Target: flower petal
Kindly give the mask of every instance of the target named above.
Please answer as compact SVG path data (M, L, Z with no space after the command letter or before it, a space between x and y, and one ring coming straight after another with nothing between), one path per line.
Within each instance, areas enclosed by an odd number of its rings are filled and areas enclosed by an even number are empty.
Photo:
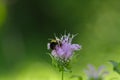
M58 57L58 56L55 50L52 50L52 54L54 57Z
M71 46L72 50L77 50L81 49L81 46L77 44L72 44Z
M47 48L49 51L50 47L50 43L47 44Z
M62 36L60 37L62 38L59 38L55 36L55 39L59 42L52 51L52 55L58 58L65 59L66 60L70 59L71 56L72 58L73 52L76 50L78 50L82 47L78 44L73 44L71 43L73 38L77 35L72 35L69 33L67 34L66 34ZM50 44L49 42L47 46L48 48L49 50L50 48Z
M64 56L66 60L70 58L71 57L73 52L71 51L67 51L69 52L66 52Z
M97 72L94 66L90 64L89 63L88 67L90 74L91 72L92 77L94 77L94 78L98 76L96 74Z
M98 69L98 75L100 75L105 68L105 66L100 66Z
M57 55L60 57L62 57L63 56L65 52L64 53L63 49L58 47L59 48L56 48Z

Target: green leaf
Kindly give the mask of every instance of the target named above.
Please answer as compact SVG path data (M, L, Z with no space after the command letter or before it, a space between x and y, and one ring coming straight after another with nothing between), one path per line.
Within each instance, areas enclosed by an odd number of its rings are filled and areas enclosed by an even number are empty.
M78 80L82 80L84 79L80 76L78 75L74 75L69 78L77 78Z
M109 61L112 63L113 67L117 67L118 66L118 62L116 62L112 60Z
M57 66L57 62L55 58L54 59L54 55L53 57L50 53L46 53L51 57L52 61L52 63L56 68Z
M111 62L113 66L113 70L119 74L120 74L120 63L119 63L115 61L111 61L113 60L109 61Z

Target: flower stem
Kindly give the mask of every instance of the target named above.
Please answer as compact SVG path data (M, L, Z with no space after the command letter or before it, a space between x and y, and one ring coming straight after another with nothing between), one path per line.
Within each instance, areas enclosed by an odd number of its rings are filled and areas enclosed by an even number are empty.
M64 80L64 70L62 70L62 80Z

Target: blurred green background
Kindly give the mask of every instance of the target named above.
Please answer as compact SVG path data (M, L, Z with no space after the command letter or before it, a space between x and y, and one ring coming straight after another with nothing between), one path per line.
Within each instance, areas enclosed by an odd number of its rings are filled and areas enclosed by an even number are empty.
M105 65L109 71L110 73L106 78L106 80L110 80L110 78L115 77L116 77L120 78L118 74L112 71L112 65L107 61L111 60L120 61L120 1L118 0L0 0L0 80L61 80L61 74L57 69L52 66L50 56L46 54L48 51L46 47L47 43L49 42L48 38L53 38L55 32L57 35L64 34L65 29L69 34L69 32L73 34L78 33L80 34L75 38L73 42L81 44L83 46L81 51L75 52L80 54L79 55L76 59L73 60L72 67L73 72L69 74L70 73L65 73L65 80L78 80L76 79L70 79L69 77L74 74L81 75L86 80L86 77L84 71L87 67L87 64L92 64L97 67L101 65Z

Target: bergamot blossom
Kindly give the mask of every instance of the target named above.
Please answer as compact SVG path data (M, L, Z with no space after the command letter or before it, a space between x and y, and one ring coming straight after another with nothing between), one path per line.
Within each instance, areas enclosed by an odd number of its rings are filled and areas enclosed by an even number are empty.
M66 36L66 34L64 35L59 38L55 36L55 39L51 40L50 44L49 42L48 45L48 49L51 49L52 50L50 54L48 55L50 55L52 59L52 63L57 67L58 67L59 71L63 72L62 73L62 75L61 79L63 80L63 75L64 77L63 73L64 75L64 71L71 72L71 68L69 64L70 64L71 58L73 55L74 51L80 50L81 48L82 47L78 44L72 44L72 41L73 39L76 35L67 34Z
M56 58L57 58L67 61L65 60L69 60L72 56L75 50L76 51L81 49L81 45L77 44L72 44L72 42L73 38L77 35L73 35L67 34L68 35L64 34L66 35L61 36L61 38L59 38L55 36L55 38L58 42L59 40L59 44L56 45L54 49L53 49L51 53L53 57L54 56ZM50 49L50 43L48 43L48 49Z
M89 68L85 70L85 72L88 78L88 80L103 80L103 77L109 73L108 71L105 71L105 66L100 66L97 71L95 68L95 67L89 64L88 67Z

